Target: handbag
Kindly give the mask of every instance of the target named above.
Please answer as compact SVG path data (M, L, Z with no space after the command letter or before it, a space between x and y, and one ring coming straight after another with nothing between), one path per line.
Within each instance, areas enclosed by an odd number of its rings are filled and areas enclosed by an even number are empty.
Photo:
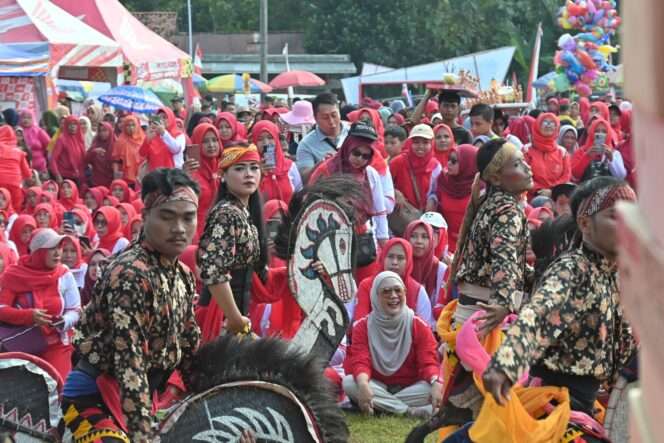
M356 234L356 242L357 246L356 253L356 265L359 267L367 266L375 261L377 257L377 251L373 231L369 230L368 232L360 234Z
M26 326L22 325L18 326L4 323L0 323L0 352L22 352L34 355L42 354L46 349L47 343L40 326L34 325ZM26 306L14 306L24 309L29 309L34 308L34 299L32 293L27 293L25 298L29 301Z
M388 225L390 229L395 236L401 237L404 233L409 223L420 218L422 214L422 211L406 201L404 203L397 206L392 213L388 215ZM417 202L421 204L421 198L417 184L412 169L408 167L409 174Z

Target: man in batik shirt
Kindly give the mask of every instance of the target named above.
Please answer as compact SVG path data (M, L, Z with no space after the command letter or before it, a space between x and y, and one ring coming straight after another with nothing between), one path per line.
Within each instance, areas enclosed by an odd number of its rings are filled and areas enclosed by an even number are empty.
M483 377L485 388L502 405L512 385L529 368L531 376L541 377L543 385L568 387L572 409L592 415L594 402L601 383L612 383L620 370L624 368L635 354L636 346L630 327L624 318L619 299L618 278L616 260L617 250L615 204L619 200L636 201L635 192L626 184L610 177L600 177L585 183L573 194L571 206L582 240L573 250L564 253L549 266L529 301L522 307L517 321L508 331L505 340L493 357Z
M200 332L194 317L195 280L191 271L177 259L191 242L197 226L198 185L179 169L158 169L147 175L142 182L142 197L145 205L143 232L139 241L111 259L93 292L92 299L85 310L73 339L81 360L66 380L63 405L64 420L74 436L74 442L85 441L152 442L157 440L152 411L152 394L163 387L173 370L179 369L186 384L190 375L189 368L199 342Z
M524 297L529 276L526 260L529 237L525 214L521 202L523 193L533 186L532 173L520 150L503 139L496 139L488 142L478 150L477 163L481 178L487 185L485 195L476 203L474 197L469 205L459 239L459 248L452 267L451 280L458 285L459 299L445 309L439 320L438 333L448 344L443 376L445 389L444 400L460 410L456 410L456 418L443 421L449 424L461 424L472 419L479 410L482 398L473 381L472 374L456 363L457 358L453 351L455 331L476 311L485 310L484 321L480 334L485 335L499 325L510 312L517 312ZM447 404L447 414L451 415L455 409ZM451 319L445 325L443 319ZM477 189L477 180L473 187Z

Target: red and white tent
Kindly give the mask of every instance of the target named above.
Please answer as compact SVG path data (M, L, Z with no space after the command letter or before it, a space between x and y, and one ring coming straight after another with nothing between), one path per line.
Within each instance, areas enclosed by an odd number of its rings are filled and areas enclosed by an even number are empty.
M116 82L117 72L123 62L122 52L116 42L87 25L47 0L0 0L0 45L4 48L10 48L18 52L27 51L44 62L30 65L22 72L7 72L2 83L11 90L12 82L23 81L22 77L28 75L44 75L49 94L53 102L54 85L53 80L57 77L79 80L90 80ZM12 60L3 60L3 66L12 66ZM46 105L45 94L42 94L42 107ZM40 89L35 79L35 89ZM12 101L3 96L4 101Z
M145 26L137 19L117 0L51 0L60 7L118 43L127 62L132 65L131 80L132 85L139 80L144 81L171 78L178 79L192 76L191 57L187 54Z

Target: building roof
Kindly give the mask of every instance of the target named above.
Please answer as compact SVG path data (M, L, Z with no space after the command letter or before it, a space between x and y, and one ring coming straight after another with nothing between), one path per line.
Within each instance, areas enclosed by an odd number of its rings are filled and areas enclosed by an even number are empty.
M323 75L342 75L355 74L357 70L356 66L352 63L349 55L345 54L290 54L289 61L291 70L304 70ZM260 56L256 54L204 54L203 61L203 74L241 73L246 72L252 74L260 73ZM281 54L277 55L268 55L268 74L276 74L286 71L285 57Z

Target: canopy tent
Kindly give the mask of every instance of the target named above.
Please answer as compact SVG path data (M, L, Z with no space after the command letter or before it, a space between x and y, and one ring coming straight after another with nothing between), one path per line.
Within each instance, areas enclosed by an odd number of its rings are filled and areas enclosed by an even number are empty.
M341 79L346 101L350 104L359 104L361 99L361 90L364 85L396 84L411 83L423 83L440 81L445 73L458 73L463 70L471 73L479 79L481 89L486 90L490 88L492 79L502 82L507 73L515 51L515 47L502 47L495 49L466 55L437 62L403 68L386 70L378 69L372 74Z
M126 60L132 67L131 72L131 83L169 78L179 79L185 77L191 77L192 73L191 57L163 38L149 29L138 20L117 0L51 0L56 4L103 34L109 37L119 44Z
M55 102L55 86L53 79L58 77L80 80L117 81L117 69L123 65L122 54L117 43L82 22L47 0L0 0L0 75L5 76L0 87L0 100L4 103L14 102L16 106L36 109L35 95L40 99L39 107L43 108L47 106L47 89L51 104ZM46 81L25 79L26 76L43 76ZM17 89L21 89L21 97L15 93Z

